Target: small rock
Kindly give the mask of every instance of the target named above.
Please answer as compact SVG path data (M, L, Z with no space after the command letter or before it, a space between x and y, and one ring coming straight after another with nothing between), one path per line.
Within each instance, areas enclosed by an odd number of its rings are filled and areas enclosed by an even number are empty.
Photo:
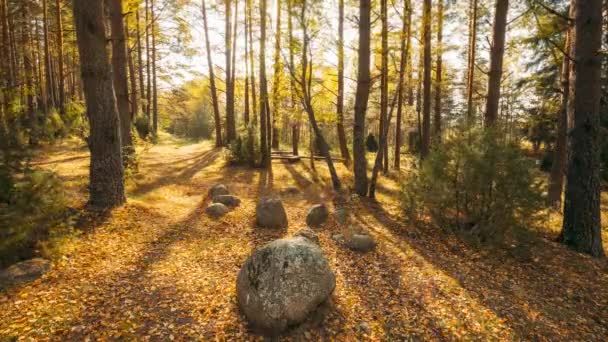
M342 207L338 208L337 208L334 213L334 216L337 222L341 224L346 224L348 221L349 216L348 211L346 208Z
M223 216L229 212L229 208L225 205L221 203L213 203L206 208L205 212L210 216L216 218L222 217Z
M40 277L45 273L50 270L52 264L48 260L40 258L35 258L17 263L0 272L0 287L8 287L32 281Z
M239 198L235 196L231 195L218 195L213 197L213 203L221 203L229 207L234 207L239 206L241 202Z
M229 192L227 188L224 184L215 184L209 191L209 197L213 198L220 195L227 195L230 193Z
M375 248L376 244L375 240L369 235L365 234L353 234L346 242L347 246L351 249L356 251L365 252L371 251Z
M340 244L344 244L345 243L345 239L343 234L334 234L333 236L332 234L332 239L338 243Z
M272 228L276 229L285 228L288 226L288 222L286 213L281 200L277 198L262 198L257 205L256 210L256 222L259 227L266 228Z
M308 226L315 227L322 225L327 219L329 214L328 210L325 204L317 204L312 207L308 212L306 219L306 223Z
M313 242L318 245L319 243L319 239L316 233L311 229L307 227L295 233L294 236L304 237L305 238Z

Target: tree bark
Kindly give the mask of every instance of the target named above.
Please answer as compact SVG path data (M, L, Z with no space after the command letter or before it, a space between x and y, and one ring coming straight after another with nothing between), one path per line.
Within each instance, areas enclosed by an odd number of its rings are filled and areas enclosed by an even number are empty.
M121 135L122 149L125 165L128 165L130 158L134 151L131 133L131 118L129 102L128 82L127 71L127 50L125 32L122 9L122 0L106 0L109 8L111 28L113 82L119 116L121 125L120 129Z
M248 24L248 15L247 17L248 9L248 5L249 5L247 0L244 0L244 36L245 60L245 101L244 118L245 126L248 128L250 120L250 110L249 87L249 61L248 32L249 29Z
M145 0L145 29L146 51L146 116L146 124L149 130L150 123L151 117L152 91L151 54L150 31L151 26L150 11L150 0Z
M294 55L293 21L293 0L288 0L288 27L289 55L289 70L295 70ZM299 115L297 115L292 125L292 152L295 156L299 155L299 144L300 128L301 124ZM290 91L291 103L290 103L292 114L293 112L295 116L296 107L295 106L296 99L295 98L295 82L293 77L290 77Z
M226 97L226 140L228 144L236 138L236 130L234 116L234 86L232 82L232 28L231 21L232 19L231 14L232 10L231 5L231 0L225 0L225 55L226 67L225 71Z
M311 84L312 76L312 61L308 60L309 46L308 26L306 20L306 11L307 1L303 0L300 19L303 33L302 64L302 73L300 82L302 98L302 103L307 113L311 127L314 132L314 140L311 133L311 141L317 142L311 148L311 162L314 168L314 151L317 144L318 144L320 151L326 162L330 173L334 190L341 190L341 182L336 172L330 152L329 146L324 137L317 123L314 110L312 103Z
M422 113L423 117L422 122L422 134L421 155L423 159L428 156L430 149L430 136L431 102L431 51L431 0L424 0L423 13L423 29L424 57L423 94L423 104Z
M412 42L412 7L411 0L405 0L403 3L403 13L401 33L401 58L399 72L399 92L397 102L397 122L395 130L395 168L398 172L401 165L401 146L402 142L401 133L401 124L403 120L403 104L405 100L405 74L411 66L409 65L410 49Z
M473 95L476 53L477 31L477 26L478 0L470 0L471 9L470 7L469 40L468 62L467 71L467 121L470 126L473 122Z
M381 20L382 24L381 33L381 45L382 49L381 56L381 75L380 98L380 120L379 139L381 139L387 125L388 113L388 67L389 69L388 60L389 49L388 46L388 0L381 0ZM383 170L386 175L388 172L388 148L387 144L383 144L377 152L380 154L383 165Z
M443 0L438 0L438 6L437 49L436 79L435 87L434 130L435 139L438 143L441 139L441 134L442 126L441 122L442 100L442 79L443 67L442 63L443 45L443 19L444 9Z
M274 62L274 68L272 92L272 148L277 149L279 148L279 131L277 123L279 115L280 101L279 97L281 78L282 71L281 54L281 4L282 0L276 0L277 9L276 24L275 28L276 34L275 39Z
M140 25L140 18L139 7L135 8L136 18L136 31L137 37L138 59L138 70L140 89L140 99L145 102L146 98L144 76L143 52ZM147 114L146 103L144 103L142 107L143 112Z
M150 10L151 18L151 29L152 51L152 95L153 135L156 138L158 134L158 94L157 65L156 28L155 5L155 0L150 0L151 2Z
M570 82L572 97L570 105L573 113L573 126L569 133L570 141L570 150L568 156L568 167L565 197L563 228L562 236L564 244L577 251L597 257L604 257L601 232L600 201L600 165L599 154L601 79L602 1L598 0L573 0L575 22L573 36L573 50L574 66L572 78Z
M52 75L52 70L50 48L50 41L48 31L48 0L42 0L43 20L44 49L45 51L45 73L46 87L48 94L49 104L52 108L56 106L54 89Z
M359 0L359 36L358 59L358 72L356 93L353 135L354 184L355 192L359 195L364 197L367 193L368 188L367 163L365 149L365 122L369 96L370 84L370 47L371 25L371 5L370 0Z
M138 91L137 81L137 77L135 69L134 60L132 49L127 46L127 55L129 76L130 88L130 119L131 125L139 110ZM125 17L125 26L126 36L127 42L130 34L129 25L129 17Z
M560 109L558 115L558 123L556 144L553 156L553 162L550 175L548 193L548 202L555 208L561 208L562 194L563 190L564 176L567 158L567 142L568 120L568 103L570 96L570 55L564 54L562 61L561 80L561 85L562 95ZM571 54L571 28L569 27L566 33L564 48L565 53Z
M266 12L267 0L260 0L260 28L261 32L260 43L260 53L259 57L260 69L260 129L261 164L265 167L270 167L271 163L267 132L268 127L267 123L268 101L268 92L267 88L265 55L266 39L266 18L267 14Z
M29 141L30 145L38 145L38 120L35 109L34 74L34 64L31 46L31 37L29 21L30 21L30 14L27 4L22 4L21 12L22 16L23 52L23 63L25 82L25 91L26 103L29 131Z
M124 190L124 174L121 155L120 124L113 88L110 63L106 48L107 41L101 0L74 0L73 4L75 24L81 67L81 71L90 126L90 136L88 140L91 157L90 168L89 205L93 207L110 208L123 204L126 200Z
M205 0L202 0L202 10L204 29L205 41L207 57L207 61L209 70L210 88L212 100L214 117L215 129L215 146L220 147L223 145L222 138L221 119L220 115L216 84L215 82L214 65L212 60L212 56L208 31L208 23L206 5Z
M396 139L395 144L395 155L394 166L398 171L400 168L401 151L402 139L401 133L402 127L402 116L404 100L405 83L404 82L406 72L409 66L408 64L409 60L411 43L411 0L405 0L404 3L402 23L401 54L399 78L399 82L398 86L399 88L397 108L396 128L395 135Z
M485 121L486 127L494 127L498 116L499 102L501 94L501 84L504 52L505 48L505 40L509 2L508 0L497 0L496 2L494 23L493 28L493 37L490 56L490 67L488 83L488 91L486 104Z
M348 149L344 123L344 0L339 0L338 49L338 85L337 108L337 132L340 148L342 158L344 159L347 166L350 164L350 153Z
M58 74L58 88L59 110L62 115L66 114L65 113L65 85L64 62L64 55L63 28L62 19L61 4L61 0L56 0L56 18L57 32Z

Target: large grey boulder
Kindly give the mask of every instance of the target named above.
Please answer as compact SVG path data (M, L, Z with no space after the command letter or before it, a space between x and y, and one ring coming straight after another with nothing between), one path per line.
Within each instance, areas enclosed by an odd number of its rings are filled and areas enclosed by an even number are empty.
M213 198L220 195L227 195L229 194L229 190L227 188L224 184L216 184L209 190L209 194L208 192L209 197Z
M214 218L218 218L223 216L229 212L229 208L223 204L221 203L214 203L210 205L205 210L206 214Z
M40 277L51 268L51 264L49 260L39 258L32 259L17 263L1 271L0 272L0 287L8 287L32 281Z
M319 226L326 222L329 215L328 207L324 204L317 204L312 207L308 212L306 219L306 223L308 226L315 227Z
M213 203L221 203L229 207L234 207L239 206L241 202L239 198L235 196L231 195L218 195L213 197L213 200L212 198Z
M265 228L272 228L276 229L285 228L288 226L288 222L286 213L281 200L277 198L262 198L258 203L256 209L256 222L258 226Z
M303 235L294 237L276 240L254 251L240 269L237 279L237 298L239 307L246 317L253 329L269 335L278 335L289 327L303 322L323 303L328 299L335 287L335 276L318 245Z

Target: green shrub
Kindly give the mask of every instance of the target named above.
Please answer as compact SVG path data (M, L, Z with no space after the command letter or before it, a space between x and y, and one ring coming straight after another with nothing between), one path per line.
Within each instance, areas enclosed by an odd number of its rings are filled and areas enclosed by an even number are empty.
M471 234L481 241L494 240L500 241L509 229L528 225L540 210L542 203L540 183L535 181L533 173L535 166L533 161L525 158L518 144L502 142L493 132L468 131L460 130L448 138L424 160L419 170L409 172L402 185L402 204L405 214L416 220L428 217L436 224L445 228L458 228Z
M368 152L377 152L379 147L378 143L375 137L372 133L369 133L369 134L366 139L366 147Z
M134 125L140 138L145 139L147 138L150 133L150 127L149 118L144 115L139 115L135 118Z
M238 136L228 147L226 157L229 163L233 165L244 165L255 166L261 158L259 149L257 145L257 141L254 126L250 125L245 133Z
M14 262L33 256L38 243L44 240L48 235L50 230L57 226L65 224L66 205L60 182L53 172L26 170L22 176L14 177L8 192L7 201L0 204L0 268Z

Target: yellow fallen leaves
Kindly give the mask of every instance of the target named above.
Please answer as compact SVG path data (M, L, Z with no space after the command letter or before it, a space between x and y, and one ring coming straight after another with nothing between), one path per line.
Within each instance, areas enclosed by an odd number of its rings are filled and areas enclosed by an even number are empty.
M85 234L71 241L65 257L56 261L53 270L43 279L0 294L0 339L16 337L25 340L178 340L241 341L262 340L250 332L235 304L235 279L239 268L252 249L278 237L292 234L304 226L304 218L309 206L320 201L330 204L333 196L323 163L317 163L317 175L304 164L274 164L270 175L258 170L227 167L209 143L185 144L165 140L141 155L141 172L129 184L130 204L116 210L105 221L92 223ZM323 228L317 229L321 247L336 274L337 285L324 319L314 319L284 335L284 340L325 341L383 340L515 340L519 339L598 340L608 335L608 279L606 265L580 258L550 244L539 245L534 253L537 263L523 265L506 255L475 250L455 238L432 227L411 227L399 218L396 181L382 179L378 205L362 199L352 204L356 221L378 240L377 251L362 255L339 247L330 237L341 229L332 219ZM287 231L278 232L253 228L253 214L259 194L278 193L288 185L299 186L301 193L283 197L290 224ZM220 220L211 220L203 214L208 187L221 181L242 200L241 206ZM86 159L48 165L67 177L86 177ZM64 160L58 154L76 154L58 149L46 157L52 160ZM71 187L75 198L84 199L83 187ZM348 171L339 165L339 172L348 180Z

